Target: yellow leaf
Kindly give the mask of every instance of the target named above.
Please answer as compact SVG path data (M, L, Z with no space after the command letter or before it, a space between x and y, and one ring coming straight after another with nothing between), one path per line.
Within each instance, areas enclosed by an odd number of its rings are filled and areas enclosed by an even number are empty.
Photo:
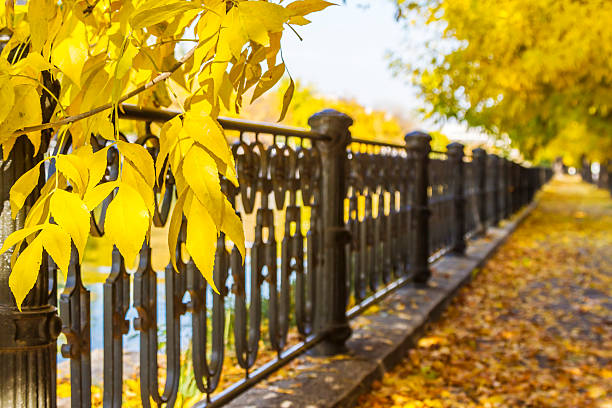
M2 102L0 105L0 124L4 121L14 107L14 103L15 97L14 87L10 80L8 75L0 72L0 99Z
M236 171L233 163L229 165L222 161L208 149L204 146L199 146L208 152L215 161L219 172L222 175L230 181L234 186L238 187L238 181Z
M27 198L37 184L40 176L40 164L43 162L40 162L20 177L13 185L10 191L10 198L11 212L14 220L17 215L18 211L22 208Z
M597 399L601 397L606 395L606 389L598 385L593 385L589 387L587 391L590 398L595 399Z
M281 32L284 24L288 17L286 10L282 6L264 1L246 1L238 4L237 9L238 9L240 24L246 35L249 39L258 43L264 46L268 46L270 42L268 33Z
M81 74L85 63L88 57L89 46L87 40L87 33L85 29L85 24L82 23L71 14L63 24L62 29L63 32L58 34L58 41L54 45L51 54L51 62L56 66L75 84L80 87L81 85Z
M167 4L158 5L160 2L147 2L155 4L154 8L150 6L145 2L145 6L137 10L132 16L130 20L130 25L136 30L151 26L168 20L185 12L199 7L199 2L194 2L177 1Z
M47 40L48 26L48 21L54 17L55 13L55 2L50 0L30 0L28 3L28 18L30 25L32 47L32 51L36 53L42 50L44 44Z
M42 242L44 248L58 266L65 276L68 272L68 268L71 254L71 242L69 234L56 224L46 224L39 236Z
M89 110L109 101L110 97L110 86L106 87L109 81L109 75L103 67L91 70L94 71L87 78L84 83L82 100L79 108L83 111ZM107 120L107 114L105 113L97 116ZM91 123L99 122L101 119L95 118ZM92 129L90 130L94 131L97 129Z
M90 213L87 207L77 194L68 192L63 190L56 190L51 197L50 206L51 215L56 223L65 231L70 235L79 253L80 260L82 260L90 229Z
M81 194L85 193L88 179L88 172L87 163L82 160L74 154L69 154L65 155L58 155L56 158L56 169L64 175L69 180L75 191Z
M223 216L221 228L220 228L237 247L241 254L243 263L246 255L245 244L245 238L243 225L241 220L228 200L224 196L223 203Z
M207 208L208 212L212 214L216 225L220 225L222 213L222 195L220 187L217 167L215 162L207 152L196 144L194 144L185 157L182 166L182 174L188 184L201 204Z
M39 54L30 52L26 57L18 61L11 69L12 73L30 74L29 77L34 78L38 78L38 74L42 71L53 69L52 65Z
M152 187L155 183L155 176L154 163L152 157L149 153L143 146L136 144L122 141L118 141L117 146L124 157L133 163L135 168L139 171L148 185Z
M133 69L133 61L136 55L139 51L139 48L135 47L131 42L128 42L125 50L121 56L117 64L116 73L116 79L121 79L129 72Z
M49 217L49 206L50 202L51 194L44 194L37 200L33 206L28 212L24 225L26 227L35 226L47 222Z
M286 8L287 13L291 16L304 16L311 13L323 10L328 7L336 4L321 0L297 0L287 5Z
M202 275L211 286L215 292L219 293L214 282L213 273L216 247L217 229L207 209L196 199L192 199L187 220L187 224L186 247L192 259Z
M152 186L148 185L140 174L129 161L125 161L122 169L121 182L128 184L138 191L143 200L150 215L152 215L154 210L154 194Z
M88 209L91 211L101 203L105 199L106 199L119 184L119 183L117 181L104 183L89 190L85 194L83 200Z
M303 26L311 23L311 21L307 19L302 16L293 16L289 19L288 24L294 25L298 25Z
M15 298L17 306L20 311L23 301L36 282L39 273L42 257L42 241L39 235L22 251L13 266L9 278L9 286Z
M178 140L179 135L182 128L182 123L180 117L175 117L163 124L159 137L160 145L160 149L156 159L155 167L156 173L156 179L160 180L160 175L167 157L169 153L173 150ZM161 186L166 181L161 178Z
M241 27L240 17L239 16L238 7L232 7L226 15L221 26L225 28L220 31L216 60L223 61L231 59L231 57L239 58L244 45L248 40L247 35Z
M287 112L295 90L295 86L294 82L292 78L290 78L290 83L283 97L283 104L280 116L278 122L282 121L285 117Z
M4 253L10 248L19 243L24 239L42 228L42 225L37 225L39 226L29 227L17 230L10 234L5 240L0 250L0 254Z
M169 225L168 240L168 245L170 252L170 257L172 265L174 270L178 272L178 269L176 263L176 249L183 218L183 213L185 200L187 196L187 191L183 191L179 196L176 203L171 216Z
M126 264L133 265L136 257L142 247L144 240L150 226L150 217L144 201L138 192L132 186L122 182L115 197L108 206L104 227L106 236L116 245L118 249L125 258Z
M13 132L28 126L39 125L42 121L42 116L40 102L40 97L35 87L29 84L20 84L14 86L14 100L19 102L10 107L10 111L5 118L4 122L0 124L0 141L3 141L12 135ZM35 148L36 153L40 146L41 134L39 130L34 132L28 132L27 136ZM3 105L6 102L2 101Z
M183 124L183 129L185 133L216 156L227 165L231 167L235 167L233 156L221 127L213 118L207 115L199 115L189 111L185 116Z
M252 96L251 103L254 101L274 86L282 77L285 71L285 65L286 64L282 63L278 65L273 67L263 74L258 83Z
M87 190L91 189L95 186L101 181L105 174L107 167L107 160L108 150L111 146L108 146L94 153L91 160L89 164L89 180Z

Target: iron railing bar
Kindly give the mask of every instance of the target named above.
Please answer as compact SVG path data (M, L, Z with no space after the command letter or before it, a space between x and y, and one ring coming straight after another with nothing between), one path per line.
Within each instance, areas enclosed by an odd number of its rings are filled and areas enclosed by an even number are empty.
M443 248L442 248L431 255L429 256L428 260L430 264L434 263L450 252L452 248L451 246L447 246Z
M407 284L412 282L413 277L411 276L406 276L396 280L375 293L369 296L359 303L347 311L347 318L352 319L363 313L366 309L382 300L386 297ZM429 264L433 264L445 255L451 251L451 247L445 247L436 252L428 258Z
M306 340L293 346L282 352L279 357L265 364L251 373L248 377L233 384L211 399L210 404L204 400L192 406L195 408L212 408L219 407L229 402L240 395L245 391L256 385L271 374L301 354L315 346L325 338L328 332L322 332L317 334L308 336Z
M382 142L368 140L356 138L351 138L351 143L358 143L372 145L384 147L396 148L401 149L405 149L405 145L396 144L392 143Z
M329 137L320 134L304 128L292 127L268 123L252 121L241 119L223 117L219 117L218 121L224 129L246 132L262 133L280 136L295 137L304 138L314 140L330 140ZM122 104L119 110L119 118L124 119L158 122L165 122L182 113L174 110L164 109L142 108L135 105L127 104Z
M380 301L390 294L394 292L407 284L412 282L413 276L411 275L409 276L405 276L391 283L375 293L369 296L353 307L347 311L347 315L348 319L352 319L356 317L366 310L366 309Z

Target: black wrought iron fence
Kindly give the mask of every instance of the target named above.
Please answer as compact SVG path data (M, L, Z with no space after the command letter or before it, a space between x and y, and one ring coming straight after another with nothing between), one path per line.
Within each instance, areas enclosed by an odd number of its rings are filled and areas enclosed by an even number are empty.
M45 262L35 290L38 301L30 303L18 314L8 288L9 259L2 258L0 325L12 329L0 331L0 356L6 364L0 376L3 390L12 390L0 395L2 406L45 407L59 405L120 407L128 392L126 379L136 384L142 406L174 406L185 382L193 383L192 392L202 397L196 406L221 406L307 349L316 356L340 353L351 334L349 320L388 293L407 283L427 284L430 263L448 251L464 253L468 238L509 216L531 201L537 189L552 176L548 169L527 168L476 149L472 157L464 157L463 146L453 142L446 152L430 152L428 135L417 131L406 135L405 146L350 138L351 118L336 111L323 111L311 117L309 130L230 119L219 120L230 136L240 184L239 189L222 179L222 189L243 220L248 247L244 264L236 248L229 247L223 235L218 236L213 276L220 294L212 292L191 260L183 252L185 229L184 220L176 247L178 274L171 267L157 268L152 261L158 249L152 239L142 247L137 271L130 273L117 249L112 252L112 265L101 294L102 330L92 332L92 311L100 310L75 261L62 282L52 261ZM121 119L144 122L146 131L136 139L155 157L160 149L153 124L176 116L176 112L122 107ZM3 162L2 194L6 204L9 189L23 169L29 142L22 136L8 161ZM165 191L156 193L155 226L163 234L176 198L172 174L168 172ZM104 217L108 199L94 215L92 230L99 236L104 235ZM110 150L105 181L117 178L119 156ZM67 377L57 378L56 340L61 323L63 338L59 345L60 365L69 365ZM69 385L69 397L57 394L57 382ZM139 370L125 371L126 359L134 359ZM92 142L98 150L108 142L93 136ZM9 208L4 204L2 223L7 223ZM92 370L92 365L101 367L101 381ZM3 240L15 225L3 226ZM91 391L97 387L103 390L97 398ZM92 344L102 344L100 354ZM55 305L59 310L59 321L55 316Z

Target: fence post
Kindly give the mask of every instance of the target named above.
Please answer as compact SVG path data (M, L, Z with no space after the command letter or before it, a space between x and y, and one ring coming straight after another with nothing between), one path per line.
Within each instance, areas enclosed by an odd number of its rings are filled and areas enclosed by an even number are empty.
M583 156L582 154L581 160L582 170L581 168L581 173L583 180L584 181L588 183L592 183L591 164L584 154Z
M473 159L475 163L476 179L476 184L478 193L477 200L477 205L479 217L481 224L480 235L485 237L487 225L486 190L486 157L487 155L484 149L478 148L473 150Z
M43 258L37 282L22 304L22 312L18 311L15 301L9 287L9 278L11 271L10 260L13 249L0 256L0 368L0 407L46 408L55 406L55 393L56 339L61 330L61 323L56 314L56 308L49 304L48 264L46 254ZM11 216L11 211L9 203L9 191L17 179L34 165L40 157L33 158L33 147L24 135L17 139L7 161L1 160L0 191L2 198L2 207L0 211L0 239L3 243L10 233L23 227L26 212L33 203L31 197L26 203L25 210L21 210L15 220Z
M512 214L515 214L520 206L520 201L519 203L520 195L519 186L518 179L519 181L518 172L519 167L517 163L513 162L511 164L511 168L512 176L511 174L512 186L511 196L512 208Z
M497 226L500 220L499 213L499 209L500 207L499 202L500 182L498 161L498 157L494 154L490 154L487 159L491 161L491 166L489 167L491 170L491 174L486 176L490 177L490 183L492 186L491 190L493 195L490 199L492 200L492 207L491 222L492 226Z
M414 220L413 227L414 234L412 238L413 251L412 254L412 266L414 275L413 279L415 283L424 284L427 282L431 275L429 268L429 221L430 211L428 205L428 190L429 186L428 173L430 146L431 137L427 134L419 131L415 131L407 134L405 140L408 157L413 162L415 173L413 202L412 204Z
M353 122L350 117L340 112L328 109L317 113L309 118L308 122L313 131L328 137L330 139L317 144L321 151L322 173L322 210L323 240L322 267L318 269L315 277L316 299L314 318L314 333L326 332L325 339L310 352L315 355L333 355L345 352L345 342L352 335L346 314L348 295L346 282L347 274L346 246L350 240L350 233L344 224L344 202L347 192L346 168L347 164L347 147L351 139L349 128Z
M464 146L460 143L455 142L447 145L447 155L454 174L453 196L454 204L454 241L452 251L458 254L464 254L466 249L465 233L466 225L466 212L465 183L465 176L463 160L464 154Z
M497 219L499 224L504 218L505 210L505 185L506 181L505 174L505 158L498 156L497 161L498 165L497 167L498 175L497 179L499 184L498 187L498 203L499 203Z
M504 218L509 219L512 213L511 206L511 163L508 159L504 158L503 160L504 168L504 188L505 186L504 195Z

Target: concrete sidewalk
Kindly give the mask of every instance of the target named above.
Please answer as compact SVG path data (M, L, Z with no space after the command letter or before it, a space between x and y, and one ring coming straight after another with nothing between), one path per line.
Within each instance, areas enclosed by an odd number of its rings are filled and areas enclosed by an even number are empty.
M361 407L373 408L384 407L545 407L612 408L612 202L608 192L583 183L576 177L561 177L550 183L539 197L539 206L485 265L468 287L463 288L439 321L432 326L406 359L374 386L375 392L361 398Z
M428 286L420 288L405 286L386 298L380 303L369 308L364 315L352 320L353 335L348 342L349 353L331 358L314 358L307 356L300 356L280 372L232 401L227 407L255 407L308 408L341 407L354 405L358 397L369 389L374 381L382 378L383 374L396 365L423 334L428 324L437 319L457 290L471 279L474 270L482 265L485 261L508 237L517 226L533 209L532 205L498 228L490 228L486 238L470 241L466 256L446 255L432 265L433 276Z

